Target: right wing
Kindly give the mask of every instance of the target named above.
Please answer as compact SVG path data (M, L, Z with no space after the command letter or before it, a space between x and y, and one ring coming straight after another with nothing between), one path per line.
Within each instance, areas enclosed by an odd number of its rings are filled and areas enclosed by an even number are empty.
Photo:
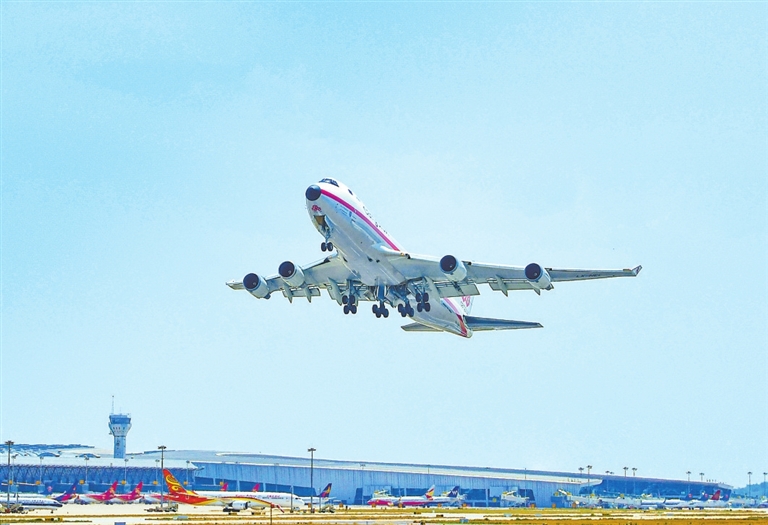
M342 304L341 297L350 285L360 284L355 275L350 272L337 255L333 255L302 268L296 267L290 279L292 284L287 283L279 274L264 278L255 274L250 274L242 281L230 281L225 284L234 290L246 290L258 298L269 298L272 293L279 291L292 302L294 297L304 297L311 302L312 297L320 297L320 289L325 288L333 299Z

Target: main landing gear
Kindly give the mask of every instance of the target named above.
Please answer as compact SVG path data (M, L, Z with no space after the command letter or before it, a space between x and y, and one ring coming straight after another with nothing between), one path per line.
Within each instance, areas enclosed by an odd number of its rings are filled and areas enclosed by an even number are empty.
M382 317L387 318L389 314L389 310L386 307L385 303L382 300L378 305L374 304L372 308L373 312L376 316L378 318Z
M400 314L403 318L407 316L413 317L414 313L414 310L412 306L408 303L404 304L398 304L397 309Z
M428 313L431 309L431 306L429 302L429 294L425 292L426 293L416 293L415 296L417 303L417 311L420 312L424 311Z
M328 241L329 242L322 242L321 245L321 251L325 252L326 251L330 252L333 251L334 247L332 242Z
M343 308L344 314L350 314L348 313L357 314L357 298L353 295L343 295L342 298Z

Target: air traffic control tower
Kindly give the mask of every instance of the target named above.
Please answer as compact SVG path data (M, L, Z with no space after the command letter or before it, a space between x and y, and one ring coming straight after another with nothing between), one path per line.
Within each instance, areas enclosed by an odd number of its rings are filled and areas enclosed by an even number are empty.
M125 458L126 446L126 436L131 427L131 418L129 414L116 414L112 413L109 417L109 422L110 434L114 436L114 450L113 457L122 459Z

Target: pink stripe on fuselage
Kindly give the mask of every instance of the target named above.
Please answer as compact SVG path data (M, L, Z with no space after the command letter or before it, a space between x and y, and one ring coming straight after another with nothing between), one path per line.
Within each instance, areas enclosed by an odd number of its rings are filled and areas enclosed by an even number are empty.
M354 207L336 195L326 190L321 190L321 193L329 197L343 205L352 211L366 222L393 250L400 250L379 228L375 226L369 218Z

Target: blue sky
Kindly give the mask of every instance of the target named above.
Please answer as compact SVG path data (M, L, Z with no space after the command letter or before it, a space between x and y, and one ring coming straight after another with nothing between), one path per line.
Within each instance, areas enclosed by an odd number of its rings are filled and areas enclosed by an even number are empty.
M75 442L111 447L106 424L111 400L134 416L128 449L203 448L302 456L311 445L328 458L571 470L591 464L597 472L636 466L639 475L684 478L687 470L741 486L747 473L768 470L768 350L766 138L766 3L441 2L413 3L2 2L2 349L0 439L21 442ZM223 285L252 271L272 275L284 259L304 265L321 257L319 237L304 210L304 188L327 175L348 183L390 233L412 252L507 264L607 268L645 266L639 278L562 284L549 294L484 292L475 302L474 314L542 322L542 330L478 334L468 341L444 334L405 334L399 317L345 316L333 301L258 301Z

